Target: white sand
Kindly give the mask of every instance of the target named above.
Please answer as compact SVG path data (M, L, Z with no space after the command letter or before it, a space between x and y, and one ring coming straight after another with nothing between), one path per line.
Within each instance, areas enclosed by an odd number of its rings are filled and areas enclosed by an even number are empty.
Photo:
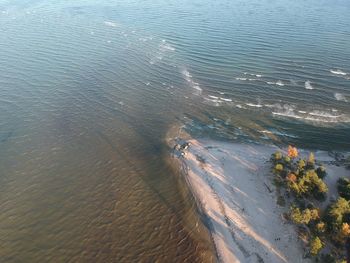
M235 144L205 140L191 140L192 144L184 158L188 173L187 180L199 204L211 223L211 231L220 262L263 262L267 263L280 262L309 262L303 258L304 253L301 241L298 240L294 226L283 220L281 216L283 209L276 204L276 195L272 183L272 176L269 171L270 167L268 160L276 148L267 146L255 146L240 144ZM271 194L266 186L273 190Z

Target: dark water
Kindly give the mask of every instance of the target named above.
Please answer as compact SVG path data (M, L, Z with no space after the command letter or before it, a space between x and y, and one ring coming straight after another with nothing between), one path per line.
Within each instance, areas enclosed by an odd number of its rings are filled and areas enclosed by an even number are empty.
M271 143L294 143L301 147L350 150L350 1L271 1L39 1L0 1L0 257L3 262L210 262L215 258L208 235L197 214L193 202L176 169L168 160L168 149L164 142L168 130L175 125L184 125L193 135L208 136L240 141L257 141Z

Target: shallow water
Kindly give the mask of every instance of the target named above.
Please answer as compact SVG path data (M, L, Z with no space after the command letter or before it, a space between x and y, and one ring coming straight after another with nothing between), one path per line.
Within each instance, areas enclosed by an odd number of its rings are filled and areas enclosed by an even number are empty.
M31 1L0 1L0 212L1 258L6 262L70 261L163 262L195 262L212 261L214 256L208 235L196 212L194 204L176 169L168 161L168 149L164 142L168 129L174 125L184 125L191 134L240 141L257 141L271 143L294 143L298 146L324 149L349 150L350 122L350 3L346 1L196 1Z

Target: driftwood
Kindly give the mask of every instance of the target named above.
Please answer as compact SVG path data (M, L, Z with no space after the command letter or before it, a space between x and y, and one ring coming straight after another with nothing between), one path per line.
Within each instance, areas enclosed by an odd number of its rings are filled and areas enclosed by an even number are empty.
M264 182L264 184L268 190L270 194L271 193L273 192L269 186Z

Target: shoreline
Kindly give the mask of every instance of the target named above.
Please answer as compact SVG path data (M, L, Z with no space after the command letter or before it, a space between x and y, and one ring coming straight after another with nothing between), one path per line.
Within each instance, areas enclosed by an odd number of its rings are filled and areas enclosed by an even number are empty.
M286 207L282 207L277 204L278 195L272 181L273 177L269 160L272 153L280 148L274 146L232 143L203 139L188 139L191 145L184 156L178 159L186 181L195 200L203 223L209 230L219 262L311 262L311 258L304 258L306 247L298 237L295 225L283 218L283 214L287 211ZM328 173L327 180L333 183L341 176L345 175L345 169L331 164L326 165ZM315 152L320 161L330 161L334 158L329 156L327 152ZM333 197L333 190L329 195L328 200ZM307 153L301 150L302 155Z

